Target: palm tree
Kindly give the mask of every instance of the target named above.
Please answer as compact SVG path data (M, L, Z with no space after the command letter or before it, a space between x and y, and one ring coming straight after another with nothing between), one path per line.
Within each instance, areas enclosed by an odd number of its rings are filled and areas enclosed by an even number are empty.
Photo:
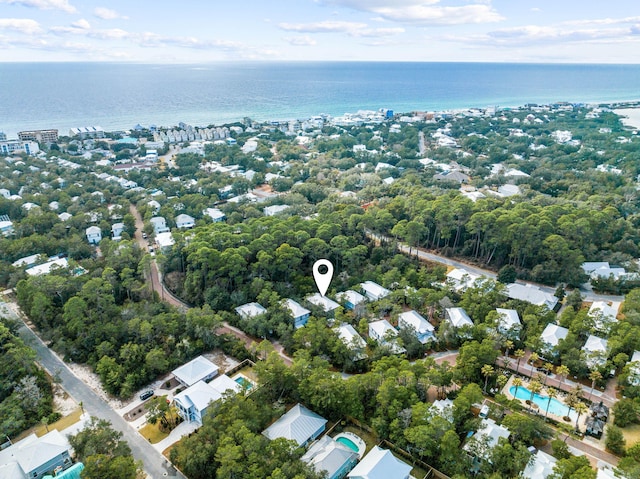
M504 345L505 351L504 356L508 358L510 350L512 349L514 345L513 341L507 339L504 343Z
M551 387L547 387L546 390L547 395L549 399L547 405L545 415L546 419L548 415L548 411L551 403L551 400L557 397L558 393L556 389Z
M548 377L548 375L552 372L554 367L552 363L548 362L545 362L544 366L545 374L544 384L546 385L546 381Z
M589 378L592 382L591 387L590 397L589 399L591 400L595 385L595 383L601 379L602 379L602 374L597 370L595 370L590 373Z
M485 378L484 391L486 395L486 390L488 382L489 377L493 375L495 371L492 365L486 364L481 368L481 372L482 374Z
M568 367L564 365L559 365L561 366L556 367L556 374L561 377L561 382L565 382L564 381L568 375L569 375L570 371Z
M580 384L577 384L569 393L567 397L566 403L569 408L567 415L568 417L572 409L579 403L582 396L582 388Z
M523 383L522 379L518 377L515 377L513 380L513 384L515 387L514 398L518 400L517 395L518 389Z
M500 390L502 390L508 381L508 377L503 374L499 374L501 375L497 376L496 381Z
M542 385L537 379L529 382L528 389L529 389L531 393L530 398L528 402L530 405L533 401L534 395L538 393L542 390Z
M579 419L582 414L587 412L588 408L585 403L581 401L577 401L574 407L577 413L576 426L576 430L579 431L578 424Z
M519 367L520 361L525 355L525 351L521 349L519 349L515 351L514 356L516 357L517 361L516 372L519 372Z
M530 378L531 380L532 378L534 369L535 369L534 365L535 363L539 358L539 357L538 353L534 352L532 352L529 358L529 362L531 363Z

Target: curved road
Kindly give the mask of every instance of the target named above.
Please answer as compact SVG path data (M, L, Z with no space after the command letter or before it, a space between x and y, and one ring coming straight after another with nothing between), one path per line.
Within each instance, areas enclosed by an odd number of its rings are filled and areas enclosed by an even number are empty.
M23 322L18 332L22 339L37 353L38 361L47 371L50 375L59 377L63 388L77 403L83 402L83 407L90 415L110 421L114 429L122 432L124 438L128 443L136 460L141 460L145 471L150 478L157 479L164 477L170 477L186 479L183 475L169 464L161 454L136 431L117 413L85 383L75 375L59 357L53 353L33 331ZM5 310L19 320L20 316L15 309L6 308Z

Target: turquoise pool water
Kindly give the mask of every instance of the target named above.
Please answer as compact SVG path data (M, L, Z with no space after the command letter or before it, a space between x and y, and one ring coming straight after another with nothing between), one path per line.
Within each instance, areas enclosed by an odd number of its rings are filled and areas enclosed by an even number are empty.
M239 377L235 378L235 382L248 389L250 389L254 386L253 385L250 381L245 378L241 376L237 376Z
M357 445L352 441L348 438L343 436L341 436L336 439L335 440L345 445L358 454L359 450L359 449Z
M569 411L568 406L554 398L550 398L546 396L542 396L538 394L534 394L532 401L540 408L541 413L545 414L547 410L547 406L549 407L548 412L561 417L567 416ZM509 390L510 393L519 399L526 400L531 399L531 392L526 388L521 386L517 388L517 396L515 395L516 391L516 386L511 386ZM576 415L575 411L571 410L570 417L575 419Z

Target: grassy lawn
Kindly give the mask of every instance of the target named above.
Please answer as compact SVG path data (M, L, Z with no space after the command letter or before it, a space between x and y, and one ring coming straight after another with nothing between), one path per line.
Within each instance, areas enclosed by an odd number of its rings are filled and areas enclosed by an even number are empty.
M161 431L159 427L160 423L159 422L155 424L156 425L148 423L143 427L139 431L140 434L148 440L151 444L155 444L166 438L169 434Z
M631 446L637 442L640 442L640 424L635 424L630 426L623 428L622 429L626 442L627 446Z
M81 409L77 408L74 412L47 426L40 424L22 432L14 441L18 441L28 436L33 433L40 437L47 433L47 427L49 432L50 431L55 429L61 431L78 422L82 413Z

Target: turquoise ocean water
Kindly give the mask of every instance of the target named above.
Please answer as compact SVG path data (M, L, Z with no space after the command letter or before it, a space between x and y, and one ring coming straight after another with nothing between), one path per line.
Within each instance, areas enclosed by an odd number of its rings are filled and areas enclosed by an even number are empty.
M322 113L337 115L362 109L390 108L397 112L456 109L468 107L515 106L530 103L611 101L640 99L640 65L559 65L537 64L435 63L386 63L382 62L322 63L235 63L196 65L160 65L105 63L0 63L0 129L12 137L19 129L58 128L64 133L73 126L99 125L108 130L132 128L135 124L169 126L182 122L203 126L241 120L246 116L259 120L283 120L308 117Z

